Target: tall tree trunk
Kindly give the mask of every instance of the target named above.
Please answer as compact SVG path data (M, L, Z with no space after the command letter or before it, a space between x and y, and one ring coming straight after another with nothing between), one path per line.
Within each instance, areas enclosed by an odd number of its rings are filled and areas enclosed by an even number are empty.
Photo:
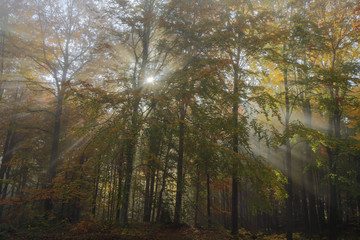
M232 225L232 229L231 231L232 235L238 235L238 184L239 186L238 180L237 167L235 167L233 171L232 180L232 209L231 213ZM238 143L238 139L236 135L233 140L233 151L237 153L238 149L237 145ZM233 164L236 166L237 166L237 164Z
M329 223L328 221L329 229L329 239L337 239L337 223L338 219L337 208L337 198L336 183L336 179L330 179L330 188L329 211ZM337 99L333 100L336 101L334 115L329 118L329 137L333 136L333 130L336 138L340 139L340 116L338 106ZM327 149L329 159L329 163L330 175L336 176L337 172L336 168L336 161L338 149L337 145L334 150L329 147Z
M167 152L165 158L164 171L163 171L161 188L159 194L157 217L157 221L160 221L161 217L162 210L163 194L164 191L166 186L167 170L168 170L169 154L171 149L172 135L170 135L169 143L167 148Z
M288 240L292 240L293 238L293 196L292 163L291 146L290 142L290 138L288 135L286 138L286 153L285 158L286 174L288 179L287 190L288 195L287 202L286 207L287 205L286 213L287 211L287 236L286 236ZM285 126L287 132L289 128L289 126L291 113L290 112L290 101L288 81L288 71L286 68L284 71L284 76L285 98L285 107L286 111L285 116Z
M126 161L126 169L124 186L123 199L123 204L121 209L120 220L121 225L125 226L128 225L128 213L131 182L133 170L133 164L137 139L138 131L139 131L138 126L138 115L140 100L137 96L133 105L133 111L131 125L129 131L129 139L126 145L125 153Z
M151 146L150 150L151 158L151 166L152 164L150 171L151 176L150 177L150 188L149 195L148 212L147 221L150 221L151 212L154 201L155 178L156 173L155 169L158 168L156 159L157 159L159 154L160 148L160 138L161 138L158 134L160 131L160 129L156 127L152 130L154 131L154 135L151 140Z
M97 171L96 171L97 173L95 181L95 191L93 196L92 205L93 206L92 209L92 214L95 219L96 215L96 204L98 193L99 186L100 174L100 164L97 164Z
M73 213L70 219L76 222L80 220L80 215L82 208L80 201L81 201L80 197L75 197L74 201L70 206ZM87 156L86 158L84 151L79 159L79 167L82 168L83 168L84 163L87 161ZM80 176L76 176L77 174L75 175L76 179L77 177L81 182L84 177L82 171L79 172Z
M146 166L145 169L145 185L144 202L144 212L143 221L145 222L149 222L150 220L150 211L149 207L150 195L150 182L151 168L150 166ZM148 159L148 165L150 164Z
M108 182L109 182L109 187L107 199L105 198L105 203L107 200L107 205L106 218L107 221L111 222L111 216L112 210L111 212L112 200L111 202L112 198L113 192L115 185L115 176L114 178L115 173L113 168L114 164L114 159L112 159L111 163L110 161L109 170L110 174Z
M153 202L154 195L155 179L155 171L154 167L152 167L151 172L150 187L149 198L148 209L148 213L147 213L148 215L146 220L149 222L150 222L151 213Z
M60 90L58 94L57 101L55 117L54 129L52 139L52 149L51 153L49 171L48 188L52 188L52 182L56 175L56 171L58 156L58 150L60 137L61 123L61 119L63 108L63 104L64 94L63 90ZM52 210L53 206L52 199L48 197L45 201L45 211L48 212Z
M155 220L156 208L157 196L159 184L159 168L156 172L156 181L155 185L154 198L154 202L152 208L152 214L151 221L154 222Z
M335 146L335 148L327 147L327 151L329 160L330 177L329 186L330 184L329 209L329 218L328 222L329 230L329 239L337 239L337 223L338 219L337 208L337 200L336 181L336 177L337 171L336 162L338 151L338 146ZM329 116L329 122L328 135L331 137L335 137L336 139L340 139L340 125L341 115L339 107L339 88L335 86L335 89L331 88L329 90L331 99L334 103L332 107L333 111L331 116ZM334 69L335 59L335 51L334 54L333 67Z
M225 185L222 190L222 198L221 198L223 205L222 204L223 212L223 224L226 229L227 229L228 226L227 221L227 217L226 213L227 209L227 203L226 205L227 200L226 191L227 191Z
M183 184L183 164L184 144L185 124L184 124L186 112L185 102L182 102L180 107L179 136L179 149L178 154L177 171L176 192L176 201L175 206L174 223L177 225L181 224L180 223L181 211L182 202Z
M330 187L329 212L329 219L328 223L329 229L329 239L337 239L337 222L338 218L337 211L337 204L336 181L336 176L337 172L336 168L336 162L338 151L338 146L335 146L335 148L327 147L327 150L329 161L330 176L335 176L334 179L330 179L329 183ZM329 116L329 124L328 133L329 137L335 137L336 139L340 139L340 125L341 115L339 105L339 87L337 86L333 87L332 82L330 88L329 86L330 99L333 103L330 109L330 113L333 114ZM334 71L336 62L337 53L336 49L333 49L332 62L331 70Z
M135 217L134 213L135 215L135 202L136 192L136 188L133 188L132 193L132 205L131 218L134 223L135 218L133 217ZM137 184L137 170L135 173L134 185L136 186Z
M309 229L309 217L307 201L306 182L305 175L306 174L302 173L301 178L301 204L302 202L301 210L302 208L301 214L300 212L304 225L305 229ZM301 168L303 171L305 167L305 163L304 159L301 159Z
M329 214L328 222L329 230L329 239L337 239L337 230L336 232L337 224L337 201L336 186L334 182L333 183L334 179L330 179L330 185ZM336 174L336 170L335 155L331 149L328 149L329 162L330 170L330 174Z
M194 225L197 226L198 226L198 217L200 204L199 203L200 187L200 170L198 166L197 169L197 176L195 194L195 208Z
M11 167L9 166L6 170L4 179L6 182L4 187L2 191L1 199L5 199L6 198L8 194L8 190L9 182L5 180L8 180L9 178ZM3 205L1 205L0 212L0 217L2 214L2 212L3 208L2 210Z
M3 183L6 178L6 173L9 168L10 168L9 163L11 159L13 154L13 150L15 146L15 131L14 129L15 125L14 121L11 121L8 129L4 146L0 171L0 196L2 196L3 188Z
M152 117L152 123L153 123L150 128L149 145L149 149L148 164L147 169L148 175L146 179L145 203L144 206L144 222L148 222L150 221L152 205L153 205L153 200L155 180L155 170L156 160L158 156L160 150L161 136L161 129L157 126L155 117ZM152 102L152 105L155 112L156 102Z
M317 206L318 220L320 229L318 229L322 232L323 232L325 224L325 208L324 203L325 205L324 194L325 196L324 191L326 191L322 188L320 180L324 178L324 173L320 170L316 171L314 171L314 180L316 180L316 193L315 198L317 202Z
M210 176L208 172L206 173L207 179L207 212L208 224L208 228L211 228L212 223L211 218L211 201L210 184Z
M316 201L315 197L314 180L313 169L311 168L307 171L306 178L307 176L308 186L309 210L309 226L308 231L310 235L312 235L319 231L319 227L318 218L316 208ZM305 120L305 126L311 128L312 124L312 113L311 109L310 100L306 99L304 103L304 107L303 109ZM305 146L305 157L308 162L312 162L312 150L309 141L306 141Z
M308 187L306 175L304 171L305 171L306 161L310 161L310 157L308 160L307 151L307 143L305 143L305 153L303 156L300 160L302 174L301 175L301 204L302 202L301 211L301 218L305 228L309 233L309 227L310 229L309 222L309 216L307 198L307 187ZM306 119L307 111L305 96L304 95L303 100L303 110L304 116Z
M234 153L238 155L238 148L239 140L237 131L238 129L238 122L239 100L239 81L240 79L239 74L238 63L233 66L234 74L234 87L233 92L234 102L232 111L233 123L234 131L232 135L232 148ZM238 177L239 179L238 172L238 160L236 156L233 161L232 184L232 206L231 217L232 221L231 234L237 237L238 233L238 199L238 184L239 186ZM238 49L237 55L240 56L240 49Z
M121 199L122 183L123 175L123 171L122 167L123 163L124 147L122 145L121 147L118 165L118 187L117 191L116 208L116 222L120 223L119 222L120 218L120 211Z

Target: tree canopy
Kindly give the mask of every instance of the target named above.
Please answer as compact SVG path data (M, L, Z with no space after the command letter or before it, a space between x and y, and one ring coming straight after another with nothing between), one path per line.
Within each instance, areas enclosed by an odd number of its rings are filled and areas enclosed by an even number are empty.
M360 75L359 20L360 4L354 0L223 0L28 0L3 0L0 11L0 218L15 226L33 228L66 223L76 230L87 231L98 224L113 224L123 229L140 222L172 223L178 227L184 224L211 229L222 227L236 237L245 237L246 230L269 233L286 232L286 239L296 238L298 232L308 237L324 236L335 239L359 228L360 220L360 126L359 79Z

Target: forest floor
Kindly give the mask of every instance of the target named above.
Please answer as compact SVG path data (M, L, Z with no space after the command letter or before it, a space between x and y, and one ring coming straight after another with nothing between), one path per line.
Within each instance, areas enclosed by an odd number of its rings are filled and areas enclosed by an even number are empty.
M242 229L240 231L239 237L235 238L231 236L229 231L224 229L200 229L185 225L179 227L175 227L171 225L147 224L133 224L126 228L120 228L114 225L98 225L93 223L81 222L71 227L68 225L65 227L54 226L44 227L34 227L23 230L18 230L10 228L6 230L0 224L0 239L3 240L84 240L236 240L254 240L252 239L273 240L277 239L279 240L286 239L284 234L268 234L260 233L254 234ZM308 239L300 234L294 233L294 239L297 240ZM359 239L355 237L343 238L344 239ZM317 239L325 239L327 238L318 237Z

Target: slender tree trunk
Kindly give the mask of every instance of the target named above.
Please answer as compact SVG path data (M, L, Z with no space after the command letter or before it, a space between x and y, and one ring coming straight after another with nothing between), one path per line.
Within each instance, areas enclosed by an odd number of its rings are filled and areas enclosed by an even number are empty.
M1 199L5 199L7 197L8 193L8 186L9 184L10 183L6 182L4 187L2 191ZM4 179L5 181L9 179L9 176L11 168L12 167L8 167L6 170ZM2 214L1 210L3 209L0 209L0 214Z
M208 224L208 228L211 228L212 224L211 217L211 201L210 184L210 177L208 171L207 173L207 202L207 210Z
M114 187L113 182L114 176L113 178L114 173L113 169L114 163L114 161L112 160L109 167L110 174L108 182L109 182L109 188L107 196L107 200L105 196L105 202L107 202L107 210L106 219L107 221L111 221L111 208L112 202L111 202L113 190L115 186Z
M232 209L231 213L232 219L232 235L238 235L238 183L239 185L238 180L237 167L235 167L233 171L234 171L232 178ZM233 151L237 153L238 149L237 144L238 146L238 138L236 135L233 140ZM237 164L233 164L236 166L237 166Z
M324 179L324 175L322 171L321 170L317 170L316 173L314 170L314 178L316 189L315 196L318 216L319 228L320 231L323 232L325 224L325 211L324 202L325 204L324 195L324 190L322 186L321 187L320 179Z
M137 96L133 105L133 109L131 125L129 131L129 139L126 145L125 149L126 165L126 169L124 187L123 200L123 204L121 209L120 220L121 225L126 226L128 225L128 215L129 201L132 175L133 171L133 164L136 148L137 137L139 129L138 128L138 115L140 100Z
M161 188L159 194L158 206L157 217L157 221L160 221L162 211L163 193L165 189L166 185L167 171L168 170L169 154L171 149L172 135L170 135L169 143L167 148L167 152L165 158L164 171L163 171Z
M49 173L48 188L52 188L52 182L56 175L56 170L58 158L58 150L60 137L61 123L61 119L63 108L63 104L64 94L62 90L60 90L59 95L57 98L57 103L55 117L54 130L52 140L52 148L50 162ZM53 206L52 200L53 199L49 198L45 200L45 211L48 212L52 210Z
M337 220L338 222L337 206L336 178L337 171L336 162L338 151L338 146L335 146L335 148L327 147L328 156L329 160L330 178L329 185L330 185L329 208L329 219L328 223L329 229L329 240L337 239ZM333 87L332 83L329 89L330 99L334 102L330 109L331 116L329 116L329 122L328 135L331 137L335 137L336 139L340 139L340 125L341 115L339 105L339 87L337 86ZM332 72L335 68L337 52L336 49L333 49L332 62L332 67L331 65Z
M147 168L148 175L146 179L145 203L144 208L144 222L150 222L151 212L152 207L153 203L154 190L155 180L155 170L156 160L158 156L160 149L161 129L158 128L156 124L156 120L153 116L152 120L153 124L150 128L149 147L148 165ZM157 102L153 102L152 104L154 108L154 112L155 111L156 103Z
M305 153L301 159L300 161L302 173L301 178L301 201L302 205L301 210L302 208L301 214L305 229L309 232L309 228L310 228L308 207L307 198L307 187L308 189L307 175L304 173L307 160L308 161L310 161L311 156L311 152L310 154L310 158L308 158L307 147L307 141L305 144ZM304 97L303 100L303 111L305 119L305 123L307 121L309 121L305 118L307 118L307 99L306 101Z
M332 180L332 176L329 183L330 187L329 211L329 219L328 223L329 227L329 239L337 239L337 225L338 221L337 204L336 178L337 170L336 162L338 151L338 145L333 148L327 147L327 150L329 159L329 163L330 175L335 176ZM339 93L338 95L339 90L337 86L335 89L330 89L330 94L331 98L334 102L334 106L333 115L329 117L329 126L328 135L331 137L335 137L336 139L340 139L340 125L341 115L339 107Z
M116 165L114 165L114 170L113 168L114 173L113 178L113 187L111 201L110 217L110 221L112 222L116 222L113 220L116 220L117 202L117 198L118 186L119 179L118 174L118 169Z
M2 192L1 199L5 199L7 197L8 193L8 188L9 184L10 183L6 182L4 188ZM8 180L9 178L9 176L11 167L9 166L6 170L5 174L5 178L3 179ZM1 205L0 208L0 217L2 217L3 213L3 209L4 205Z
M333 179L331 179L330 182L330 189L329 210L329 221L328 223L330 231L329 239L336 239L337 237L336 229L337 227L337 203L336 186ZM328 150L329 160L330 170L330 174L336 174L336 165L334 157L334 152L333 154L332 150Z
M286 143L286 153L285 158L286 174L288 179L287 190L288 195L287 202L286 207L287 205L287 238L288 240L292 240L293 238L293 199L292 166L292 162L291 149L290 138L291 137L287 136ZM288 76L287 69L285 69L284 71L284 75L285 97L285 109L286 107L285 124L286 130L288 130L290 121L290 100L289 95Z
M96 204L98 192L99 187L100 173L100 164L98 164L97 169L97 175L95 181L95 191L93 196L92 207L93 205L92 210L92 214L95 219L96 215Z
M302 211L301 215L302 215L303 222L305 227L305 229L309 229L309 216L307 202L306 185L306 180L304 174L305 173L302 173L301 180L301 201L302 205L301 207ZM303 170L305 168L304 159L302 159L301 162L301 169Z
M82 211L81 202L80 204L81 199L78 197L77 196L74 200L74 201L71 208L72 208L73 213L70 219L71 219L76 222L79 221L80 217L81 209ZM87 160L87 158L85 155L85 153L82 153L81 157L79 159L79 167L82 168L84 164ZM80 176L74 176L80 179L80 182L83 178L83 175L81 170L80 172Z
M121 159L118 168L118 182L117 197L116 214L116 222L119 222L120 216L121 197L122 187L122 161Z
M335 179L330 179L330 181L329 185L330 185L329 214L328 227L329 225L329 239L337 239L337 195L336 190ZM335 157L336 155L332 149L328 148L327 149L328 153L329 161L330 174L336 174L336 164ZM330 126L332 125L334 124L330 124Z
M29 167L27 166L25 166L25 160L23 157L21 167L21 183L19 188L17 194L20 194L21 190L25 189L26 188L27 178L29 170Z
M154 195L155 179L155 171L154 167L152 167L151 172L150 187L149 198L148 209L148 213L147 213L148 215L146 220L149 222L150 222L151 213L153 202Z
M238 171L238 165L239 165L237 156L233 159L232 185L232 208L231 215L232 223L231 234L237 237L238 233L238 200L239 202L238 195L238 184L239 186L238 178L239 180ZM239 78L238 65L233 66L234 70L234 87L233 92L234 102L232 112L233 122L234 130L233 128L232 144L233 152L238 155L238 146L239 142L237 130L238 130L238 122L239 100ZM240 55L240 50L238 50L238 55Z
M197 226L198 226L198 220L199 206L200 208L199 203L200 186L200 170L198 166L197 168L197 176L195 194L195 208L194 225Z
M15 129L14 131L15 123L11 121L8 129L4 146L1 165L0 170L0 196L2 195L3 189L3 183L6 178L6 173L8 169L9 167L10 169L9 163L12 157L13 153L13 149L15 145Z
M150 197L150 182L151 168L150 166L146 166L145 169L145 185L144 202L144 212L143 221L145 222L149 222L150 220L150 211L149 207ZM149 161L148 159L148 164L150 164Z
M319 228L318 218L316 208L316 202L315 195L313 169L311 168L307 171L306 178L307 176L308 186L309 208L309 226L308 231L310 235L310 236L317 232L318 232ZM312 119L312 115L310 101L309 99L306 99L304 103L304 108L303 108L305 120L305 126L311 128L312 124L311 125ZM312 150L309 141L306 141L305 146L305 157L308 162L312 162Z
M132 191L133 192L132 195L132 209L131 214L132 222L136 221L135 220L135 215L134 217L135 211L135 204L136 190L134 187ZM135 174L135 178L134 183L135 187L137 184L137 174Z
M225 228L229 227L227 225L227 217L226 213L227 209L226 203L227 199L226 192L226 187L224 186L222 190L221 189L222 193L222 197L221 197L223 212L222 217L223 215L223 224Z
M180 107L180 111L179 132L179 149L178 154L177 171L176 192L176 199L175 208L174 221L175 225L179 225L180 224L182 200L183 186L183 165L184 143L185 126L184 122L185 120L186 110L185 103L183 102Z
M102 221L106 221L106 216L107 218L106 211L106 203L107 195L109 191L108 190L108 186L109 182L107 178L105 178L104 181L105 183L101 189L102 189L101 194L102 211L102 218L101 216ZM110 166L111 165L107 165L105 171L107 173L109 172Z
M157 170L156 173L156 181L155 186L154 199L154 203L152 207L152 214L151 221L154 222L155 220L156 207L157 197L159 182L159 170Z

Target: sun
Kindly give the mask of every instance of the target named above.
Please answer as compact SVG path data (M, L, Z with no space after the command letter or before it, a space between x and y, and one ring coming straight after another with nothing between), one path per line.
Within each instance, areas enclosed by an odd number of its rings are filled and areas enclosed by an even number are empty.
M153 83L155 80L155 78L151 76L149 78L148 76L145 80L146 83Z

